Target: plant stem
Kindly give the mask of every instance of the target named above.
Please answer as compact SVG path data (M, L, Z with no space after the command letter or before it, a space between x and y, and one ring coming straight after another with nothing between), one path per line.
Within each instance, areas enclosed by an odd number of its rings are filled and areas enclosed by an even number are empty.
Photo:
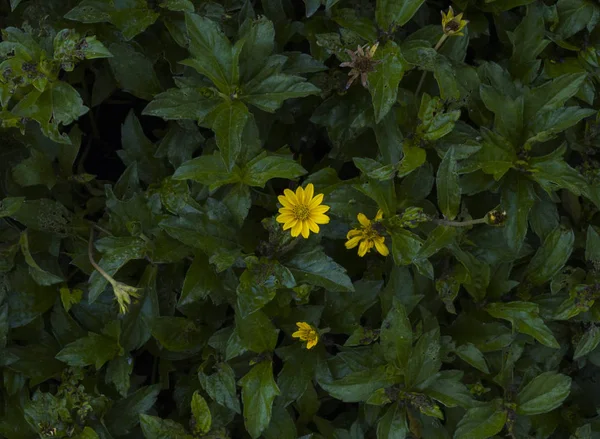
M115 281L113 278L96 263L93 257L93 248L94 228L90 228L90 237L88 243L88 254L89 260L94 269L98 271L111 285L114 285Z
M423 71L414 96L418 96L419 93L423 85L427 72L428 71ZM443 34L438 41L434 47L434 50L438 51L441 47L448 37L446 34Z
M430 221L436 224L441 225L453 227L467 227L480 224L486 224L485 218L475 219L476 220L460 221L453 221L442 219L434 218Z

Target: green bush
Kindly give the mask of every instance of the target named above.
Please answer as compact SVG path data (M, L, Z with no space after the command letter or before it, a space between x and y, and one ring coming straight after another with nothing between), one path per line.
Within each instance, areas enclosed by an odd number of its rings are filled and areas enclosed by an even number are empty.
M0 438L19 439L42 437L93 439L294 438L363 439L599 438L600 292L600 123L595 105L600 74L600 4L593 0L337 0L1 0L0 67Z

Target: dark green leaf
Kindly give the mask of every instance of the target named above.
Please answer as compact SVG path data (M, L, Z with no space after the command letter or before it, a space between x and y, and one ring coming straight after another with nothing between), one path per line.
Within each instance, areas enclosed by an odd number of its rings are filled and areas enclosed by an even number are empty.
M272 369L272 365L270 361L264 361L257 364L241 379L239 383L242 387L242 394L244 421L247 431L253 439L257 439L267 427L271 420L273 400L280 392L273 378Z
M523 388L516 397L517 409L517 413L524 415L536 415L548 412L559 407L569 394L571 387L571 378L565 375L554 372L544 372L536 377Z

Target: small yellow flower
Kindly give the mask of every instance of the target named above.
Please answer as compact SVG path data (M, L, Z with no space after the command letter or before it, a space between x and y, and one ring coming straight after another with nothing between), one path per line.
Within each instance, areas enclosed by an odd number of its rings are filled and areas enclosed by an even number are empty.
M352 249L359 245L358 254L360 257L364 257L373 247L383 256L389 256L389 251L385 243L385 237L381 235L381 230L378 226L378 223L382 218L383 213L380 209L373 221L369 220L363 213L359 213L357 217L361 227L357 229L353 229L348 232L347 237L348 241L345 243L346 249Z
M451 5L447 14L441 11L442 17L442 26L444 34L448 36L462 36L465 35L461 32L465 27L468 23L468 21L462 19L464 13L461 13L455 16L453 9Z
M292 237L298 237L301 233L304 238L308 238L311 230L314 233L319 233L319 228L318 224L325 224L329 223L330 219L325 213L329 210L329 206L322 205L324 194L319 194L314 197L314 187L312 183L306 186L306 188L298 187L295 193L289 189L284 190L284 195L281 195L277 198L283 207L278 210L280 214L276 219L276 221L283 224L283 230L291 229L291 233Z
M292 337L297 338L303 341L307 341L306 349L310 349L317 345L319 339L319 335L316 329L309 324L305 322L297 322L298 330L292 334Z

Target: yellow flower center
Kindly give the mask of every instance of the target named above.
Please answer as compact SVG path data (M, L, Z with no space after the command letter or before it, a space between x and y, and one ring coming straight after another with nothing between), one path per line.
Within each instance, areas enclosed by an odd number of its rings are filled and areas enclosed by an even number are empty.
M371 240L379 236L379 234L370 224L369 226L363 227L363 233L364 239Z
M293 209L293 214L294 216L297 220L304 221L308 219L310 215L310 211L308 207L305 205L295 205Z

